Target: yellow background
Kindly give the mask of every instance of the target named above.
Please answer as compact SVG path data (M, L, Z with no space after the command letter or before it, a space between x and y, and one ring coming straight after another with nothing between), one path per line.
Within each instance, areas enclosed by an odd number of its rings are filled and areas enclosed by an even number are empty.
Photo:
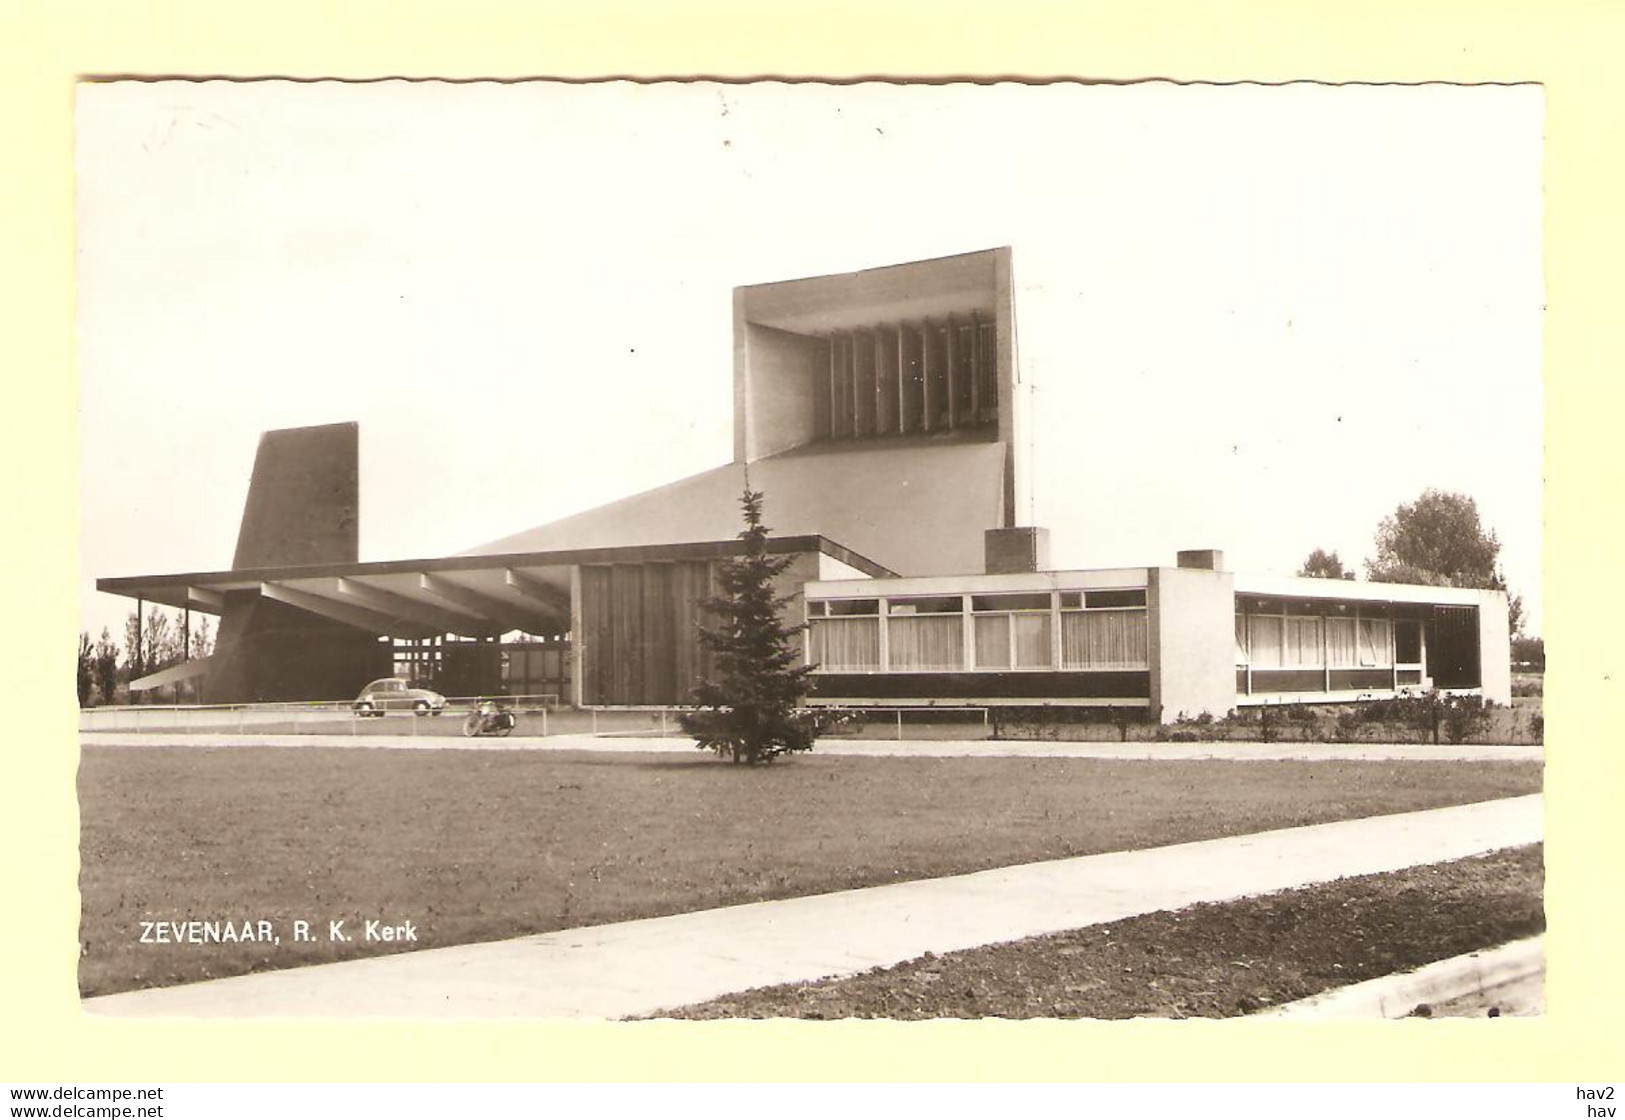
M0 4L3 263L6 521L5 739L0 740L0 1081L715 1079L1444 1080L1618 1080L1625 1048L1617 947L1623 945L1619 653L1603 643L1620 621L1619 367L1612 329L1622 316L1614 272L1621 259L1625 4L1573 2L1149 3L668 3L180 2L5 2ZM988 77L1290 81L1540 81L1547 90L1546 576L1549 985L1544 1020L1299 1026L1257 1022L827 1024L229 1023L99 1021L80 1015L75 988L77 893L76 724L70 662L77 628L74 544L78 521L73 344L73 83L92 75L349 77Z

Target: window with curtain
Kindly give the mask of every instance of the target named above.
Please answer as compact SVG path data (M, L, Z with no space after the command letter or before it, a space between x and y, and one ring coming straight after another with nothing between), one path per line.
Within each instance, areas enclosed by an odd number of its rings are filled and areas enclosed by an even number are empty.
M979 595L971 597L974 616L975 664L978 669L1044 669L1052 667L1052 615L1050 594L1046 592Z
M821 670L829 672L855 671L864 672L880 669L879 644L879 617L862 617L813 618L809 635L810 658Z
M1285 664L1290 667L1323 667L1325 663L1321 639L1322 631L1322 619L1317 616L1288 616L1286 620L1284 658Z
M961 595L896 598L886 601L887 625L888 670L901 672L922 671L951 671L963 669L964 640L962 626L963 601Z
M1394 664L1391 622L1387 619L1360 618L1358 629L1358 656L1360 665L1370 667L1387 667Z
M1147 664L1147 613L1142 610L1064 611L1062 612L1062 669L1141 668Z
M1234 615L1235 647L1235 663L1239 666L1246 666L1249 662L1247 615L1239 609Z
M1329 617L1326 621L1326 643L1328 663L1331 668L1348 668L1356 665L1356 620L1348 617Z
M1249 646L1251 665L1255 668L1280 668L1284 663L1283 617L1276 615L1250 615L1249 620Z
M889 669L893 671L955 671L963 669L963 633L961 615L936 614L894 615L888 618L887 642L889 655Z
M975 664L978 669L1007 669L1011 667L1010 626L1011 617L1007 614L978 615L974 620L975 652Z
M1048 668L1052 667L1051 616L1047 611L1043 613L1014 614L1010 616L1015 656L1015 667L1019 669Z

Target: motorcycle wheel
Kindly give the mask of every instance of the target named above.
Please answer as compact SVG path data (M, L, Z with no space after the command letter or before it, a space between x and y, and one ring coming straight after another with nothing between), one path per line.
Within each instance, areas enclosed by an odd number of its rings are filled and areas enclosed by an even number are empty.
M483 722L482 718L476 713L471 713L463 722L462 731L463 737L476 737L480 734Z

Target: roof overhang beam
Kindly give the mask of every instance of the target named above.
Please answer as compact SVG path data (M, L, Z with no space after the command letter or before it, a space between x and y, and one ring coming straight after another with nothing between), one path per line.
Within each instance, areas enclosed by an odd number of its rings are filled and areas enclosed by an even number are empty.
M504 571L504 584L515 593L539 605L549 614L568 620L571 616L571 598L569 593L555 588L541 580L522 572L509 568Z
M499 599L454 583L440 576L424 573L419 576L419 587L426 593L463 610L473 612L497 626L500 632L518 629L528 633L543 634L568 629L568 622L561 627L557 620L540 613L530 607Z
M260 585L260 594L266 598L379 635L422 637L434 636L435 629L417 624L400 625L401 621L384 613L342 602L283 584L263 581Z
M216 590L194 586L187 586L185 594L186 602L188 609L200 609L218 614L224 611L225 604L225 597L223 593Z
M335 581L337 597L340 601L377 611L418 625L434 627L437 632L489 638L499 632L497 626L489 621L446 610L433 604L366 585L352 578L338 577Z

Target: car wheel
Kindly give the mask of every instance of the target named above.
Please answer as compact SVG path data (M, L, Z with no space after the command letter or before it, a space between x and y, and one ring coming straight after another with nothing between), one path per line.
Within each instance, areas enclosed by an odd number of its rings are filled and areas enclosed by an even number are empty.
M363 719L376 713L372 702L363 702L355 705L354 709L357 716Z
M430 707L427 701L420 700L414 703L414 714L420 716L430 713Z

